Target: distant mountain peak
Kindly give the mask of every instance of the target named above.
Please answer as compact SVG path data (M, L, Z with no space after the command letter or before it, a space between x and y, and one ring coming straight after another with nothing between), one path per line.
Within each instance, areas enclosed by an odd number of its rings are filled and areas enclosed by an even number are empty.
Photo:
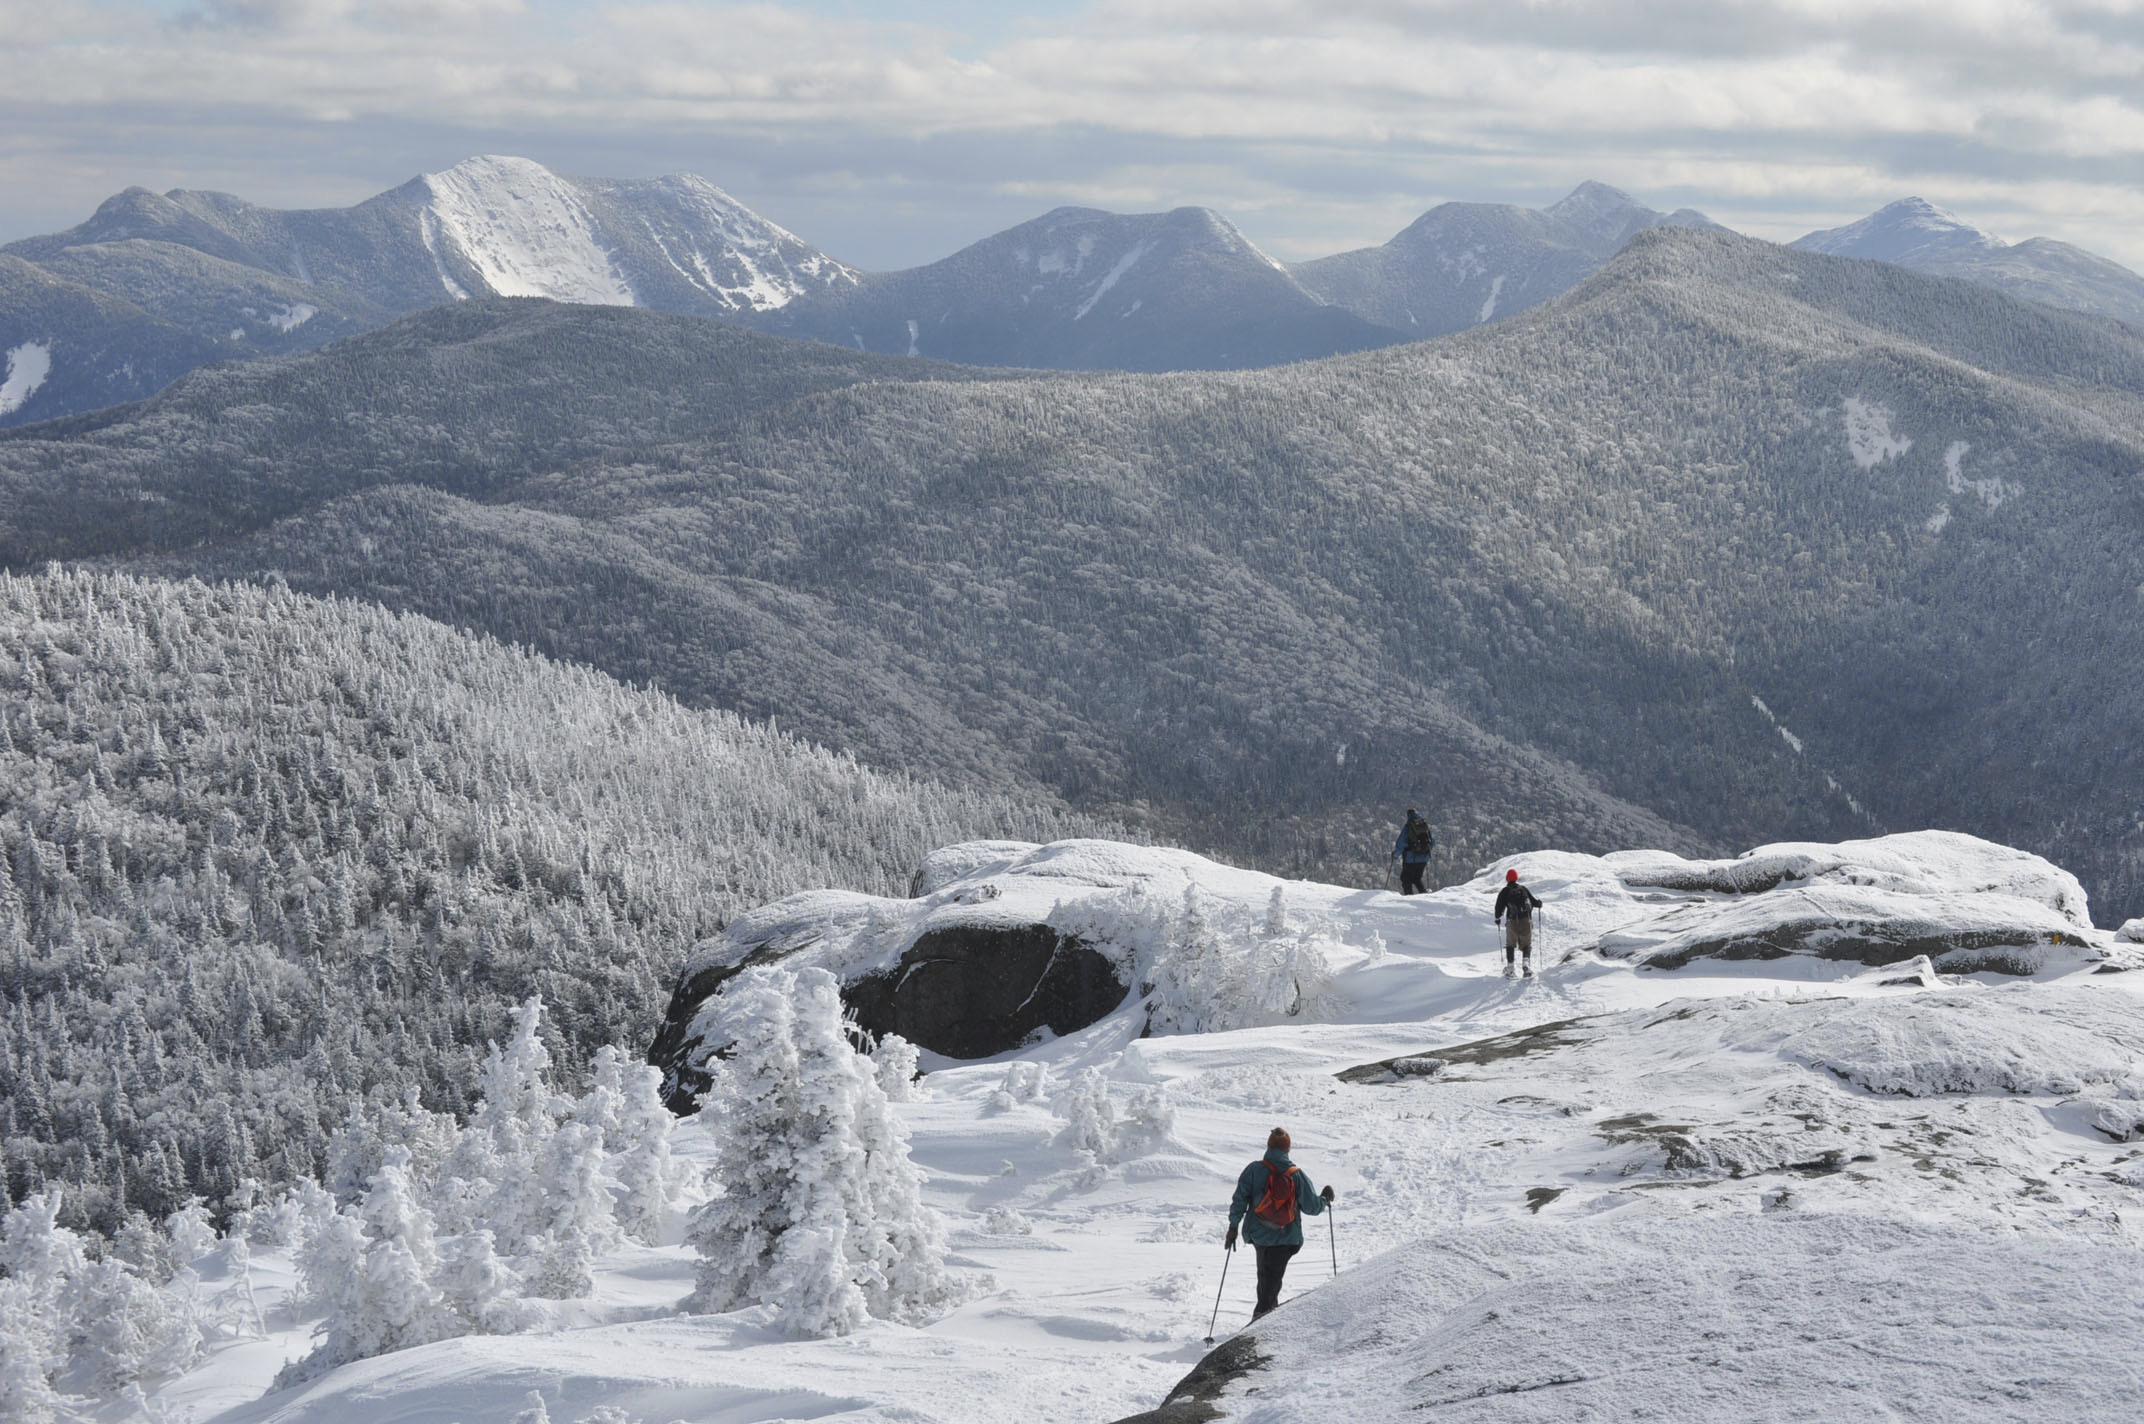
M1610 185L1592 180L1581 183L1562 199L1544 210L1552 216L1568 219L1603 210L1620 210L1638 206L1629 194Z
M1889 204L1857 222L1833 229L1812 232L1789 245L1801 250L1899 263L1940 255L2000 251L2009 245L2001 238L1916 195Z
M1685 208L1668 215L1649 208L1621 190L1596 180L1580 183L1567 196L1539 212L1549 222L1601 257L1617 249L1638 231L1655 226L1711 227L1716 225L1703 213Z
M425 238L452 246L494 293L511 296L537 296L596 305L637 305L637 295L611 256L594 214L575 187L532 159L483 154L419 179L427 195ZM459 286L442 270L442 283L458 294Z

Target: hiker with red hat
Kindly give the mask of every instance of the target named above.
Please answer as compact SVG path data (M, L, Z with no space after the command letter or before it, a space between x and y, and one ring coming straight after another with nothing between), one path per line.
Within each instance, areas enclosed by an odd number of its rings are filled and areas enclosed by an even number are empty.
M1514 952L1523 957L1524 973L1531 975L1536 973L1532 957L1533 911L1542 907L1542 902L1520 881L1518 869L1507 869L1504 884L1495 902L1494 919L1502 926L1506 977L1514 973Z
M1230 1222L1223 1244L1229 1252L1236 1248L1240 1224L1243 1235L1255 1249L1257 1260L1257 1300L1252 1319L1256 1320L1276 1308L1287 1264L1303 1245L1302 1216L1323 1214L1335 1197L1331 1186L1315 1190L1307 1176L1290 1161L1291 1137L1284 1128L1273 1128L1263 1157L1249 1164L1239 1176L1231 1205Z

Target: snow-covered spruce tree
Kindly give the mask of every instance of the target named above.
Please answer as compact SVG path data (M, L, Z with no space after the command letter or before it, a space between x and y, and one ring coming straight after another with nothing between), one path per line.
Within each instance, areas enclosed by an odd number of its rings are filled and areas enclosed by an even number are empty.
M538 1156L570 1110L570 1103L547 1084L550 1055L539 1033L544 1008L540 999L531 998L514 1010L514 1033L505 1046L491 1045L480 1078L481 1098L452 1151L442 1161L431 1201L445 1231L458 1232L481 1228L493 1231L500 1252L516 1257L536 1247L550 1225L551 1208L546 1199L548 1184L538 1174Z
M56 1224L60 1203L55 1192L31 1195L0 1224L0 1418L42 1424L59 1418L68 1402L52 1381L67 1364L68 1318L62 1303L71 1283L86 1264L78 1234Z
M1053 927L1081 927L1143 968L1150 1031L1158 1033L1215 1032L1329 1014L1332 1004L1326 933L1315 927L1290 924L1282 890L1276 886L1262 922L1253 922L1247 915L1218 912L1193 884L1186 886L1178 915L1157 925L1151 911L1129 895L1098 897L1103 903L1052 916ZM1110 910L1110 900L1125 900L1126 909ZM1130 930L1133 938L1110 938Z
M356 1217L338 1211L308 1242L299 1260L309 1295L332 1302L323 1337L312 1352L279 1372L277 1386L303 1382L351 1361L460 1334L442 1291L433 1282L440 1266L431 1213L423 1206L409 1177L409 1154L405 1148L390 1148Z
M706 1065L713 1079L700 1112L721 1147L709 1181L718 1193L692 1213L688 1238L702 1258L687 1309L712 1313L754 1304L771 1305L777 1327L798 1335L851 1333L871 1317L919 1321L957 1301L960 1287L944 1265L943 1224L921 1199L921 1175L908 1158L907 1131L890 1109L870 1061L852 1048L835 978L824 970L750 969L729 982L718 999L719 1030L712 1038L729 1056Z
M891 1102L911 1101L921 1096L919 1084L919 1048L899 1034L888 1033L880 1036L872 1046L870 1055L879 1084Z
M626 1065L621 1078L621 1100L612 1134L612 1169L617 1184L616 1217L620 1229L633 1240L652 1246L676 1240L677 1219L681 1206L695 1198L696 1175L690 1165L673 1157L671 1139L676 1120L660 1097L661 1073L648 1064Z

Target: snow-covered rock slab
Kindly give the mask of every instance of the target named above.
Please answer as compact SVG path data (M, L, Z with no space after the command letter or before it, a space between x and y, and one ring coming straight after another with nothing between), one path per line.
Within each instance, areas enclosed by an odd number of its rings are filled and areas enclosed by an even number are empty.
M1451 961L1498 954L1490 910L1506 869L1516 865L1547 905L1535 924L1543 961L1564 964L1587 951L1654 970L1793 958L1859 967L1928 959L1926 973L2034 975L2106 960L2112 941L2091 927L2084 890L2073 876L2040 858L1964 835L1927 831L1838 845L1768 845L1735 860L1691 861L1658 850L1591 855L1538 851L1495 864L1470 883L1419 897L1283 880L1176 850L1097 840L963 843L934 852L918 871L908 900L828 890L802 893L747 913L690 954L649 1059L666 1073L666 1096L685 1112L704 1083L695 1065L711 1050L700 1016L731 975L776 961L827 968L843 982L845 1000L868 1032L896 1033L947 1059L981 1059L1089 1028L1114 1012L1126 1016L1126 1034L1203 1032L1331 1014L1392 1021L1435 1013L1455 986Z
M650 1057L666 1074L666 1094L682 1112L704 1084L694 1066L711 1048L701 1013L733 974L777 962L826 968L843 982L845 999L866 1031L898 1034L946 1058L973 1059L1013 1050L1039 1032L1061 1035L1084 1029L1124 1003L1138 976L1139 946L1077 912L1088 900L1171 908L1195 884L1222 906L1265 902L1279 881L1179 851L1091 840L1074 840L1043 846L1013 842L974 842L941 849L925 860L908 901L840 891L803 892L749 913L693 949Z
M2127 1242L1993 1232L1977 1226L1767 1213L1701 1216L1636 1201L1585 1221L1511 1221L1435 1234L1397 1249L1284 1307L1217 1351L1220 1367L1183 1387L1183 1405L1132 1417L1142 1424L1250 1418L1265 1424L1439 1420L1561 1423L1575 1419L2111 1419L2129 1417L2144 1369L2131 1345L2144 1329L2144 1271Z
M2075 877L2040 857L1958 833L1926 831L1830 845L1793 843L1764 846L1733 860L1691 861L1660 851L1631 851L1593 857L1556 852L1517 856L1488 869L1470 888L1490 894L1503 869L1515 865L1551 906L1546 922L1565 931L1551 944L1556 950L1588 949L1656 969L1681 969L1701 960L1768 960L1797 956L1867 965L1891 964L1927 955L1938 972L2030 975L2104 959L2107 936L2092 928L2086 893Z

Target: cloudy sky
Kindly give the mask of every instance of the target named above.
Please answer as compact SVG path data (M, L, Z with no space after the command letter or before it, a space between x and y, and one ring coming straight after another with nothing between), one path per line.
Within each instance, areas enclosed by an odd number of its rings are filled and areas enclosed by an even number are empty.
M840 258L866 267L910 266L1064 202L1135 211L1195 203L1220 209L1278 256L1294 260L1384 240L1427 207L1450 198L1545 204L1588 177L1615 184L1657 207L1694 206L1745 232L1786 239L1918 193L2012 239L2051 234L2144 267L2144 0L999 0L808 0L740 5L627 0L0 0L0 240L71 226L122 186L217 188L276 206L343 205L481 151L526 155L567 173L625 177L695 171Z

